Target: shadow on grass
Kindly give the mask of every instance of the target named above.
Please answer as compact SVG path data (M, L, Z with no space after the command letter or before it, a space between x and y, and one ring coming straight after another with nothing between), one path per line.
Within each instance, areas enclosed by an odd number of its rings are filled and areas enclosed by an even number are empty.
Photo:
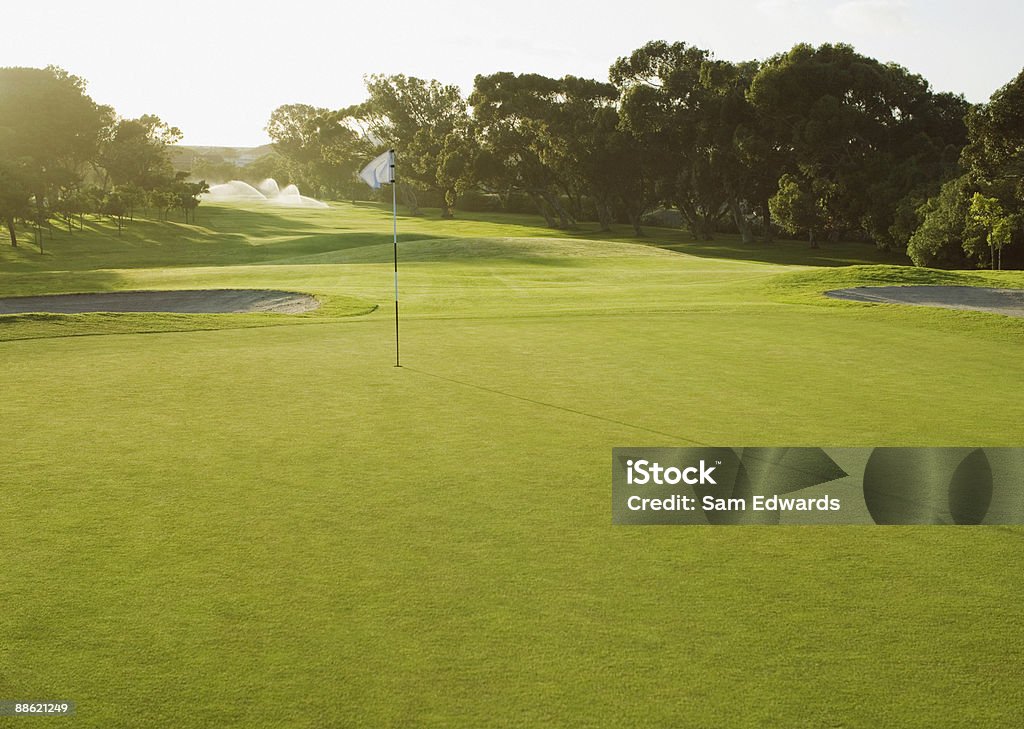
M195 224L139 218L126 224L120 235L114 222L100 218L86 218L84 230L54 229L44 234L42 254L31 233L24 231L18 248L0 245L0 273L28 273L54 270L83 271L102 269L166 268L259 263L392 242L391 232L366 233L363 225L346 225L345 221L317 216L318 211L281 211L211 206L200 211ZM407 233L399 236L399 241L421 239L422 235Z
M651 237L652 244L669 250L699 257L738 260L786 265L799 265L829 267L868 264L911 265L911 261L902 253L882 251L871 243L851 242L822 243L818 249L811 249L806 242L776 239L771 243L744 243L739 235L721 234L711 241L688 240L677 242L662 242L656 234Z
M0 296L9 297L56 294L118 291L124 289L126 278L115 271L105 270L76 272L72 277L66 276L66 271L45 271L29 270L24 272L18 271L8 279L0 280Z
M162 268L279 263L283 264L352 263L345 251L391 244L391 205L372 202L334 203L331 210L204 204L197 211L196 223L142 219L127 223L119 235L115 223L105 218L85 218L85 231L54 227L45 237L43 256L27 230L21 248L0 245L0 272L18 273L49 270L84 271L109 268ZM425 208L420 216L399 215L399 242L512 237L545 239L556 238L633 243L698 257L779 264L833 267L855 264L880 263L903 265L909 263L904 256L882 252L867 243L825 243L812 251L805 242L778 240L770 244L744 244L738 235L720 234L712 241L698 241L681 229L646 227L644 237L637 237L630 226L617 225L603 232L596 223L581 223L570 229L547 228L539 216L519 213L475 213L458 211L454 219L441 219L439 210ZM553 255L525 258L510 252L511 259L544 265L564 265ZM383 262L391 257L382 253L373 261L360 258L360 262Z

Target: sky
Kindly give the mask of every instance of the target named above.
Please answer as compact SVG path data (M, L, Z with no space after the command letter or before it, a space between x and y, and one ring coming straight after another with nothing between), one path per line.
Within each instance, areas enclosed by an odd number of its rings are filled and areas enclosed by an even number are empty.
M1024 27L1024 4L1017 0L748 0L665 1L661 0L514 0L504 3L464 0L290 1L185 0L157 3L140 0L16 2L5 0L0 15L5 30L0 47L0 67L57 65L87 80L89 95L129 118L152 112L183 131L185 145L254 146L268 142L264 128L274 107L297 102L337 109L365 99L364 74L399 73L460 85L468 94L475 75L500 71L531 72L557 77L568 74L603 79L614 60L651 40L681 41L711 50L717 58L732 60L763 59L799 43L846 42L863 54L897 63L927 78L936 90L962 93L971 102L982 102L1021 71L1024 63L1019 31Z

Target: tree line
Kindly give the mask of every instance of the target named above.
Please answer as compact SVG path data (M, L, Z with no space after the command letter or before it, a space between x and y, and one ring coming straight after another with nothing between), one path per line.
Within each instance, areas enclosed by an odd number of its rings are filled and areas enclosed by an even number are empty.
M529 205L553 227L569 228L581 220L596 220L605 231L615 222L631 224L638 235L645 220L677 220L701 240L725 230L739 232L745 242L770 241L777 231L804 238L813 246L839 238L870 241L883 249L906 252L918 266L1024 267L1024 71L982 105L971 105L960 95L935 92L925 79L896 64L879 62L843 44L801 45L762 61L728 62L689 44L654 41L615 61L606 81L503 72L477 76L468 99L454 86L402 75L373 75L366 78L367 99L338 111L293 103L275 109L266 128L276 148L275 159L259 160L261 167L325 197L355 198L361 194L354 172L383 148L397 149L402 199L414 214L423 200L441 208L442 217L495 204L509 211Z
M205 183L189 181L172 169L167 149L181 139L181 132L152 114L133 119L119 118L111 107L98 104L87 95L85 81L55 66L44 68L0 68L0 215L13 246L18 246L17 224L26 223L41 231L56 224L84 228L84 214L106 215L116 222L119 232L138 209L147 208L166 220L171 210L180 210L187 222L193 216L201 193L207 189Z

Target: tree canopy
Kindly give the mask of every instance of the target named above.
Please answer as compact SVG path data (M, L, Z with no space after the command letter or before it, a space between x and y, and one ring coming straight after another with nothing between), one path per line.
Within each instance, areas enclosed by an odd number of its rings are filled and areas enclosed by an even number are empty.
M807 238L812 246L840 238L870 241L884 249L909 252L920 263L987 265L994 251L1014 251L1020 235L1020 83L1003 88L988 105L974 108L958 95L934 92L926 80L898 65L868 57L843 44L801 45L767 59L735 62L716 59L711 51L679 42L652 41L612 63L607 81L504 71L477 76L467 99L454 86L403 75L367 76L367 101L336 112L293 104L276 110L268 127L280 154L305 170L312 190L339 169L345 175L385 148L395 148L404 203L415 213L424 198L449 218L461 199L471 206L485 196L509 211L531 206L554 228L570 228L581 220L597 220L604 231L617 221L631 224L639 235L644 218L670 220L672 210L695 237L708 239L726 230L740 233L745 242L771 241L775 230ZM1000 247L978 245L979 216L966 216L974 192L998 201L999 222L987 222ZM938 230L949 236L949 221L927 220L955 196L964 215L954 237L937 241ZM345 129L334 148L321 141L327 119ZM948 184L967 173L971 186ZM954 244L960 253L937 252Z
M399 190L411 214L422 206L439 207L444 218L462 209L536 210L554 228L571 228L583 220L597 220L602 231L624 222L641 235L644 221L684 225L698 239L734 231L749 245L759 236L766 245L779 230L817 246L844 237L907 253L918 265L1024 267L1024 71L985 103L973 107L960 96L935 92L925 79L900 66L865 56L846 44L800 45L767 59L736 62L717 59L711 51L681 42L651 41L612 63L607 80L503 71L477 76L467 97L456 86L400 74L366 76L366 100L338 110L296 103L275 108L266 125L275 151L252 163L246 173L292 181L317 197L354 199L370 195L355 175L368 160L388 147L397 151ZM18 221L47 225L55 215L68 221L85 210L104 210L121 221L143 206L164 212L176 207L189 219L204 185L175 175L167 154L182 132L152 114L126 120L88 97L84 80L56 67L0 69L0 214L15 245ZM214 159L195 168L224 175Z
M110 214L121 228L125 216L131 216L136 208L149 204L154 195L177 195L187 190L185 181L175 176L168 157L169 147L181 139L181 132L151 114L135 119L120 119L112 108L95 103L86 92L86 81L54 66L44 68L0 68L0 214L13 246L18 245L17 226L19 222L48 227L54 216L63 216L72 231L72 217L89 212ZM198 192L190 195L191 202L180 206L185 214L198 203Z

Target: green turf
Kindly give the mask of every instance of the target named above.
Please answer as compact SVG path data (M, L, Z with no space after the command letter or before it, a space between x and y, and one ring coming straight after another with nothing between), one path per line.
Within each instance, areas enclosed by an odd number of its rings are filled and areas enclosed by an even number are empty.
M198 226L136 222L119 240L104 223L85 233L55 234L42 257L31 246L0 252L0 289L11 294L148 288L263 287L307 291L333 303L313 315L186 317L0 317L1 361L0 698L62 698L78 701L76 725L92 727L555 726L1018 726L1024 707L1021 530L1005 528L631 528L610 526L610 448L628 445L1020 445L1022 322L990 315L826 300L818 292L849 285L900 281L1024 286L1022 274L957 273L833 266L892 261L859 244L827 245L812 258L798 242L748 247L731 238L701 244L664 230L636 242L625 233L549 232L527 216L450 221L402 219L403 369L393 368L389 216L377 207L340 205L328 212L201 207Z

